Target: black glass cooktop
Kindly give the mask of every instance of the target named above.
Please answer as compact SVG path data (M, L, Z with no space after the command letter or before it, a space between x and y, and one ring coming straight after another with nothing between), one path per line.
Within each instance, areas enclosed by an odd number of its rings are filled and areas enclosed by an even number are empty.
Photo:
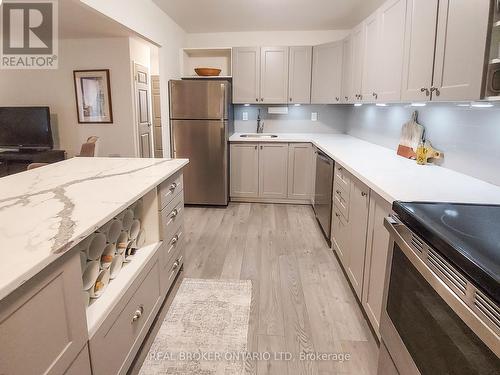
M416 202L394 202L393 210L406 225L430 245L443 255L470 278L476 285L487 293L499 304L500 297L500 205L488 205Z

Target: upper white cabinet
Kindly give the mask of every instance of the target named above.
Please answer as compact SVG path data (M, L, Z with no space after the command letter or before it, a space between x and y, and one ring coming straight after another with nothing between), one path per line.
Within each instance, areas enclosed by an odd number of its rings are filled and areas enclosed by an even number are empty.
M364 31L363 24L360 24L352 30L351 36L352 66L352 82L351 101L358 101L362 100L362 86L363 70L364 48Z
M261 56L259 47L238 47L233 49L232 67L233 77L233 103L254 103L260 101L260 58Z
M341 94L343 45L342 40L337 42L314 46L313 49L312 88L311 93L311 103L318 104L322 104L339 103Z
M433 81L432 94L432 100L448 101L469 99L473 100L480 99L487 34L490 0L439 0L439 6Z
M424 1L414 0L407 0L407 8L405 34L404 55L401 98L404 100L429 100L433 69L438 5L438 0L428 0Z
M353 99L353 78L352 74L353 70L352 63L353 65L352 56L352 36L350 35L343 40L343 59L342 68L341 101L343 103L350 103Z
M391 0L382 5L378 12L379 22L378 59L378 63L376 79L375 99L381 101L399 101L401 98L401 83L403 63L404 47L405 18L406 14L406 0Z
M480 99L490 2L486 0L469 1L465 0L430 0L426 1L408 0L407 8L402 87L402 100L437 100L441 101L462 100L473 100ZM464 27L464 25L474 25L474 27Z
M376 12L364 21L363 28L364 47L362 75L362 101L372 102L376 100L377 76L381 73L378 71L379 41L379 22L378 13Z
M232 67L233 77L233 103L253 103L278 104L288 102L288 62L289 56L288 47L237 47L233 49Z
M293 47L289 47L289 59L288 82L288 102L290 103L305 104L310 103L311 97L311 80L312 58L312 46L295 46Z
M260 101L264 103L273 104L286 103L288 96L288 47L262 47L261 52L260 85L261 90L260 95Z

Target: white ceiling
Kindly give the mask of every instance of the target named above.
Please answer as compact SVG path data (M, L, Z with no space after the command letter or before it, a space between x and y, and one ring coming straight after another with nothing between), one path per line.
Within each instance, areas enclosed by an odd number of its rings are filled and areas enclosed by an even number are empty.
M59 37L62 39L101 38L122 37L133 35L132 31L120 24L76 0L64 0L58 2L59 22Z
M190 33L207 32L266 31L289 30L319 30L348 29L354 26L379 6L384 0L152 0L186 31Z

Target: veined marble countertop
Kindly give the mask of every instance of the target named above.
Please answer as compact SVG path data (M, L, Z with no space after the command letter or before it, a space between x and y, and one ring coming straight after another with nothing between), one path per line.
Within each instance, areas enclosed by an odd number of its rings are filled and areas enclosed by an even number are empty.
M500 187L452 170L431 164L423 166L417 165L415 161L398 156L394 150L373 144L352 136L343 134L329 134L275 133L278 138L246 138L240 137L241 133L235 133L230 138L230 142L309 142L313 144L341 165L353 175L390 203L397 200L406 201L460 202L467 203L500 204Z
M127 207L188 163L188 159L96 158L74 158L7 177L0 178L0 300L28 280L118 213Z

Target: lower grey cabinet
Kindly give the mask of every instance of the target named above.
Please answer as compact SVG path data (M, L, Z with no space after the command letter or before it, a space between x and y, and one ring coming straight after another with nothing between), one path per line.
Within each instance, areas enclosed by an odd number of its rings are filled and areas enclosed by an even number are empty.
M261 198L280 199L286 199L288 192L288 144L284 143L263 143L259 145L259 195Z
M88 337L84 304L81 294L82 284L80 262L80 257L78 253L70 252L59 259L39 274L31 279L3 300L0 305L0 374L61 374L67 370L87 343Z
M92 363L92 375L126 374L126 373L153 321L163 301L163 294L161 290L159 253L157 252L148 263L141 274L127 291L125 295L110 313L102 324L99 329L90 340L90 351Z

